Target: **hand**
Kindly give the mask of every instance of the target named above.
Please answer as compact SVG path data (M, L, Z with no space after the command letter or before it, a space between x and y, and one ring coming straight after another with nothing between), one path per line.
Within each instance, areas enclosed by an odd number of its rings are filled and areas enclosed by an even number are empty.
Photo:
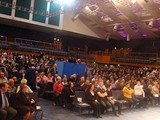
M35 100L33 99L31 99L31 103L35 103Z

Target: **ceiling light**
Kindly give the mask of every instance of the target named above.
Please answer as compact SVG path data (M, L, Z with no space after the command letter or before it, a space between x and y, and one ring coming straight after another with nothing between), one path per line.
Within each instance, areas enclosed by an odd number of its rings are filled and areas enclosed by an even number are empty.
M108 33L107 32L105 40L108 41L109 41L110 37L110 35L112 34Z
M79 14L75 14L72 19L74 22L79 16Z
M134 4L138 1L136 0L131 0L131 3Z
M153 27L153 22L155 21L152 20L150 21L149 22L148 27L151 28Z
M127 41L130 41L130 36L131 35L127 34Z
M113 28L114 31L117 31L118 27L117 23Z

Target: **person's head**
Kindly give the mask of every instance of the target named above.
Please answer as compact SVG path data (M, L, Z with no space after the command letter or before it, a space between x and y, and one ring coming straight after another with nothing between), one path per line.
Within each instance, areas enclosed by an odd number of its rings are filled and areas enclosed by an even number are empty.
M154 83L155 86L158 86L158 82L156 80Z
M9 84L12 88L14 86L14 82L15 82L13 79L9 79Z
M41 73L42 78L45 74L44 72L41 72Z
M57 78L57 82L60 83L61 83L61 77L59 75Z
M5 76L4 72L0 72L0 78L4 78Z
M24 93L28 91L28 88L26 84L21 84L20 87L20 91L24 92Z
M80 80L82 82L86 81L85 80L84 76L82 76Z
M98 83L101 88L102 88L104 84L103 81L99 81L99 83Z
M27 79L22 79L21 82L21 84L27 84Z
M139 81L137 81L137 85L140 86L141 86L141 82Z
M57 64L54 64L54 68L57 68Z
M15 81L13 82L17 82L17 77L15 76L11 78Z
M5 94L8 90L9 85L5 82L0 84L0 88Z
M152 89L152 84L149 84L148 87L151 91Z
M87 92L94 91L94 89L95 85L93 84L92 84L88 86L87 91Z
M126 87L130 88L128 87L130 87L130 82L126 82Z
M63 78L67 78L67 77L64 73Z
M74 87L74 83L72 82L69 83L69 88L73 88Z
M52 74L49 72L47 75L47 77L52 77Z
M86 79L85 84L88 85L90 84L90 80L88 79Z

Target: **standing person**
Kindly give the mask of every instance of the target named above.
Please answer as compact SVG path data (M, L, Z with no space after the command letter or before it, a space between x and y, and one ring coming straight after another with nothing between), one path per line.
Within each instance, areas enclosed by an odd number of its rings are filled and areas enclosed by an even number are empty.
M7 98L6 93L8 90L8 84L6 83L1 83L0 86L0 120L13 120L17 114L17 111L13 108L9 106L9 103Z
M96 95L94 91L94 86L95 88L94 84L93 84L89 86L86 91L86 95L87 103L90 104L94 111L93 115L95 116L93 117L100 118L101 118L100 113L100 104L97 100L97 99Z
M35 67L31 64L29 64L29 67L26 71L25 75L25 79L27 79L27 82L29 83L27 83L30 88L34 91L36 91L35 87L36 89L36 72Z

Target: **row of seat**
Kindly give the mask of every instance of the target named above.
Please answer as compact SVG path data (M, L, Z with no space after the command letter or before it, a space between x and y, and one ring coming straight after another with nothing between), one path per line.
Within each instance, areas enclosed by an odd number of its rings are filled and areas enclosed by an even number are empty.
M84 91L75 91L75 100L74 98L75 106L76 108L80 108L79 109L82 114L83 110L88 110L88 112L89 114L92 109L92 107L86 102L86 98L85 93ZM125 109L129 107L129 105L128 101L120 99L122 98L122 93L123 95L122 90L112 90L112 92L113 98L122 103L122 109ZM81 97L81 101L83 102L79 102L78 98L79 100Z

